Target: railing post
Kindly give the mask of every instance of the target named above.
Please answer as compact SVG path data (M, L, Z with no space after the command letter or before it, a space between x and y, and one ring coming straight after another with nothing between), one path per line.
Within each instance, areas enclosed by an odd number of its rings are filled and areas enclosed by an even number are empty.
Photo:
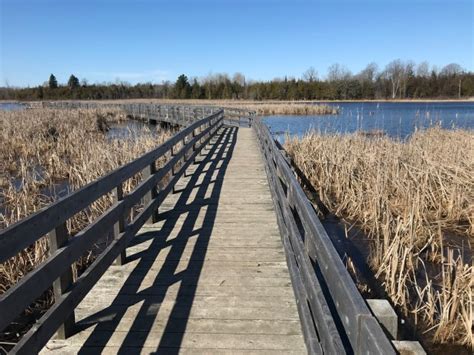
M199 133L202 133L207 127L207 123L204 123L204 124L200 126L199 131ZM203 134L199 140L200 147L202 145L205 140L205 133L204 136Z
M179 165L181 162L181 160L179 160L172 166L171 170L173 177L176 173L177 169L178 169L179 169ZM176 145L173 145L171 148L171 159L173 159L175 155L176 155L175 150ZM176 184L174 184L172 188L172 192L175 193L176 193ZM178 165L178 168L177 167Z
M120 234L124 231L125 227L125 217L123 214L119 219L117 223L114 224L113 231L113 237L115 240L119 238ZM116 188L114 192L114 202L117 202L123 200L123 186L121 182ZM124 265L126 260L126 250L124 249L119 255L116 259L114 263L116 265Z
M176 145L173 145L171 148L171 160L176 155L175 150ZM173 176L175 175L176 171L176 166L179 162L179 161L177 162L172 166L171 171Z
M197 143L197 140L194 144L193 142L193 148L192 146L193 154L196 150L198 141ZM192 134L192 139L193 139L197 136L196 131L196 129L193 129ZM194 163L196 163L196 160L197 156L195 156L194 159Z
M66 221L49 233L49 242L50 254L54 253L68 242L68 233L66 223ZM54 296L56 302L62 296L73 283L72 267L69 267L66 272L57 279L53 284ZM65 339L73 334L75 325L75 316L73 311L66 319L64 323L59 328L57 331L57 339Z
M186 137L187 136L183 137L182 142L183 156L181 160L181 164L183 164L184 165L186 161L187 157L186 156L187 152L185 148L186 146ZM186 172L184 172L184 175L186 175Z
M157 197L157 191L156 186L153 186L150 191L145 194L143 200L145 206ZM153 162L147 167L143 170L143 178L144 180L156 173L156 162ZM158 210L154 210L149 218L146 223L156 223L158 220Z

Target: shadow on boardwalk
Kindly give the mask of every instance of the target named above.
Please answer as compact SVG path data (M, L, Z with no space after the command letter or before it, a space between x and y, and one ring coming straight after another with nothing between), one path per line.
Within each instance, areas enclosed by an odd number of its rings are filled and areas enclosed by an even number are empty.
M129 257L127 261L138 261L137 265L129 274L117 296L110 306L78 322L78 332L97 325L85 341L79 353L101 352L118 327L129 307L141 303L128 332L119 347L119 353L129 353L131 348L140 348L144 346L148 335L158 318L158 312L169 288L175 284L179 284L176 298L163 329L156 352L178 353L188 321L206 254L215 219L224 176L236 143L238 128L223 128L213 140L214 144L207 146L201 154L202 161L195 163L195 171L189 178L185 188L177 192L177 201L173 210L160 214L162 226L160 231L146 232L139 235L132 241L131 246L151 241L149 247L140 252ZM158 256L166 248L170 249L158 273L151 286L143 289L139 286L145 279L147 272L153 265ZM178 267L191 236L195 242L190 254L187 268L178 272ZM196 222L203 217L202 228L197 229ZM172 231L175 237L167 241ZM125 303L122 295L127 295Z

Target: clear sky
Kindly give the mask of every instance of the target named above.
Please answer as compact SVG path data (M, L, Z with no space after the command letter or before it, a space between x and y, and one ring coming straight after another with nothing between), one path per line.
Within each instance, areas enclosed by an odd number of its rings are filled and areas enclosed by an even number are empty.
M0 86L33 86L43 83L53 72L63 84L72 73L91 82L108 82L122 80L130 83L172 81L182 72L191 77L223 72L241 72L248 78L259 80L286 76L299 77L311 65L323 76L331 63L341 63L355 73L371 62L377 62L382 68L390 61L398 58L420 62L426 60L439 67L455 61L468 70L474 71L474 0L315 0L311 1L295 0L164 0L0 0L1 22Z

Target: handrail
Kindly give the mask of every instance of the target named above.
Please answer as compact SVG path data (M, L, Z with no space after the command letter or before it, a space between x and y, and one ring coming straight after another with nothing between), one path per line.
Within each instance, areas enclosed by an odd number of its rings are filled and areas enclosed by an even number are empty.
M155 104L151 103L115 102L107 102L69 101L59 101L43 102L41 106L46 107L60 109L73 109L82 108L86 109L109 108L117 108L122 110L129 115L135 118L141 118L150 121L158 121L167 122L185 127L203 117L211 115L221 110L221 108L216 106L190 105Z
M193 124L179 132L162 145L47 207L0 232L0 262L5 261L49 233L52 246L50 256L40 265L24 277L15 285L0 296L0 331L10 324L15 318L47 289L70 272L71 265L85 253L101 237L114 229L114 239L74 283L71 279L66 287L55 288L55 303L23 337L11 352L28 353L39 351L59 327L66 322L76 307L112 263L124 250L127 244L149 218L155 215L156 210L173 188L186 169L223 124L224 114L222 110ZM85 209L96 200L113 191L117 199L115 203L97 219L72 238L68 239L65 222L79 212ZM143 171L142 181L125 197L122 193L122 186L125 181ZM126 225L124 216L126 212L142 201L146 204L144 208L133 221ZM156 169L156 160L167 156L170 151L172 155L161 168ZM164 184L164 180L171 172L171 179ZM164 187L157 191L156 187L163 183Z
M288 263L307 349L311 353L346 353L348 346L356 354L374 353L381 354L395 354L395 350L376 319L371 313L339 256L330 239L298 182L291 168L277 147L267 127L258 118L253 123L265 161L265 165ZM337 326L334 317L339 318L342 328Z

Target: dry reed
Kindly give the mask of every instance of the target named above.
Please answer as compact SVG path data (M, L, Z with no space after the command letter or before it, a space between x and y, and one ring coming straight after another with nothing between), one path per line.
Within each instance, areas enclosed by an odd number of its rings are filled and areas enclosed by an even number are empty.
M169 137L169 133L165 131L153 132L145 127L139 131L129 133L128 138L115 138L106 134L110 124L126 120L126 115L118 110L66 110L34 109L10 112L0 110L0 229L7 227L56 200L60 195L77 189L152 149ZM0 294L4 292L12 285L46 258L48 254L47 238L42 238L34 245L8 261L0 265ZM112 195L108 194L95 202L87 209L68 220L68 230L72 234L83 228L100 215L112 204ZM127 181L124 188L126 194L136 185L138 176Z
M286 148L295 162L310 180L323 202L337 215L362 227L373 241L369 262L394 303L411 312L422 321L423 327L432 331L436 342L451 342L474 347L472 328L474 319L473 308L473 290L474 266L443 244L447 235L457 235L471 243L474 232L474 132L458 130L446 130L436 127L425 131L415 132L407 142L396 141L384 136L372 138L357 134L347 135L324 135L312 132L300 139L291 137L286 143ZM425 264L434 265L435 272L426 272Z
M337 115L339 112L339 107L310 101L287 101L267 100L263 101L247 100L201 100L189 99L185 100L179 99L170 99L166 100L158 99L137 99L135 100L114 100L94 101L100 103L145 103L171 105L183 105L212 106L256 112L256 114L261 116L266 115ZM32 102L33 107L38 104Z
M257 116L278 115L335 115L339 113L339 107L321 104L284 103L248 103L244 104L227 105L224 107L243 109L255 112Z

